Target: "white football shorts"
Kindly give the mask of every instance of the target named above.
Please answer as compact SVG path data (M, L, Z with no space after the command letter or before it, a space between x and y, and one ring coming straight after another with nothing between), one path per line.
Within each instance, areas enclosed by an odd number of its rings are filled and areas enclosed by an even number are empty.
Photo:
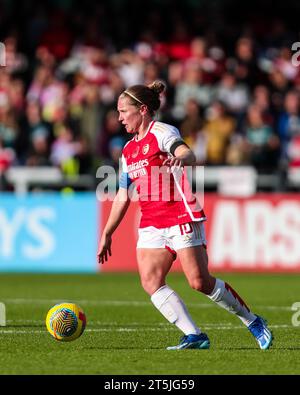
M207 241L206 243L205 230L203 221L198 222L191 222L166 228L156 228L152 226L138 229L138 236L137 249L146 248L165 248L175 255L177 250L189 247L195 247L193 246L203 245L206 247Z

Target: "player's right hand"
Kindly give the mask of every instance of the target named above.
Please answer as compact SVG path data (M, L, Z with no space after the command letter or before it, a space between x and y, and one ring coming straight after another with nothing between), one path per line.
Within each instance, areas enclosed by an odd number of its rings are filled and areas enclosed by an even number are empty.
M108 253L110 257L112 255L111 250L112 239L111 236L104 234L103 234L101 238L99 246L97 255L98 257L98 261L101 265L102 264L108 260Z

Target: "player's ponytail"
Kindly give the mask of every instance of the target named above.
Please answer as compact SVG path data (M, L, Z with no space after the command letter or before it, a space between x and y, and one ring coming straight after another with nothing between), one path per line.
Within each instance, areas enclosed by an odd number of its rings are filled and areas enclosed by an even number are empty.
M159 96L165 89L165 87L164 83L158 80L155 81L149 85L148 84L148 88L152 90L153 92Z

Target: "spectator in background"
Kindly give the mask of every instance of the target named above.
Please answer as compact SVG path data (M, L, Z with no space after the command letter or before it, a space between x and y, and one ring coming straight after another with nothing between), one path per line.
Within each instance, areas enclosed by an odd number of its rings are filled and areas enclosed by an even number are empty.
M99 86L103 84L107 81L108 73L108 60L106 52L102 49L91 47L86 48L86 55L83 59L80 65L80 71L81 73L88 83L97 85Z
M240 134L233 134L230 140L229 146L228 146L226 154L226 164L232 166L236 166L245 165L249 166L249 162L248 158L245 153L245 142L243 136Z
M6 189L6 181L4 176L5 172L9 169L10 166L14 164L15 156L15 152L12 148L6 147L5 146L1 137L0 135L0 191L2 191Z
M160 70L158 64L154 61L149 61L145 63L144 68L143 79L145 84L150 84L154 81L160 78Z
M7 95L10 89L10 86L12 78L10 73L4 68L0 67L0 87L1 97L4 93ZM3 100L2 96L1 98L1 100Z
M39 65L35 70L33 74L33 78L29 86L26 99L29 100L33 101L37 101L40 103L43 92L45 88L49 82L48 81L50 80L52 72L52 68L48 67L49 66Z
M10 87L8 93L10 105L14 113L17 120L23 115L25 107L25 99L24 95L25 89L24 83L21 79L17 78L15 78L11 80Z
M121 77L117 71L111 68L108 72L107 77L107 81L101 86L99 91L100 99L101 103L107 108L109 107L113 107L117 101L117 99L121 92L125 90L125 85Z
M252 39L248 37L241 37L236 41L235 52L235 56L228 59L227 64L227 69L235 75L238 82L245 84L251 88L260 81L260 73L257 65L255 52L254 47L254 43Z
M34 75L34 79L30 85L27 95L27 100L33 101L37 101L41 107L42 116L45 121L51 122L55 122L59 116L59 114L64 107L68 106L68 99L69 89L68 85L64 81L60 81L55 77L52 69L48 67L44 66L39 66L36 70Z
M242 83L238 83L236 78L234 74L227 71L221 78L220 82L217 86L215 93L215 98L220 101L226 104L228 111L234 116L237 121L237 128L239 129L243 118L250 101L249 91L246 84Z
M183 72L183 81L178 83L175 88L175 93L174 106L172 112L173 117L178 120L182 120L185 115L185 106L188 100L192 98L196 100L198 104L205 107L209 105L211 101L212 97L212 90L211 86L203 84L203 73L198 63L189 62Z
M255 167L260 172L270 171L274 170L277 166L279 144L279 140L271 127L264 122L262 112L257 106L253 105L249 107L247 114L247 120L245 132L245 152L249 159L249 163Z
M82 99L81 114L79 118L81 135L85 140L87 142L89 151L95 156L97 153L97 142L99 138L99 134L102 133L103 112L104 112L100 102L99 93L99 87L95 84L89 83L85 83L83 90L83 95Z
M290 160L290 153L295 152L295 147L293 150L293 145L298 146L297 140L300 133L300 120L299 97L299 93L295 91L289 91L285 97L284 102L284 109L281 113L278 120L278 130L281 146L281 160L285 166L287 165Z
M206 165L226 165L226 160L227 150L232 136L235 132L236 124L235 119L227 113L225 106L221 101L214 101L210 107L206 110L205 117L205 122L203 127L203 131L206 142Z
M35 68L39 66L43 66L50 69L54 69L56 66L56 61L55 56L51 53L47 47L41 45L36 48L35 55Z
M294 66L292 62L291 63L292 55L291 48L286 46L284 46L280 48L278 56L275 58L274 63L273 62L275 68L280 71L285 78L290 81L294 81L299 73L298 67Z
M275 126L275 117L274 110L271 105L270 94L270 92L266 85L257 85L254 89L252 99L252 103L256 106L261 110L263 119L265 123L273 127Z
M48 155L49 160L49 147L53 139L52 129L49 123L42 120L41 114L41 110L38 102L34 101L29 101L27 104L25 116L20 120L20 124L19 131L16 142L16 150L19 160L20 165L27 163L27 154L31 155L34 150L36 145L40 147L44 144L48 149L42 150L44 155ZM43 160L43 163L46 163L46 160Z
M87 84L86 80L83 75L79 72L75 72L73 75L73 85L70 89L69 96L68 95L69 105L69 109L70 113L73 118L80 118L82 114L82 109L85 98L86 92L86 88Z
M171 111L175 104L175 94L177 85L182 81L183 77L183 66L182 62L178 61L170 61L168 65L167 73L168 87L166 91L166 95L168 106L169 106L168 111Z
M8 147L6 147L0 135L0 176L14 163L15 157L15 152L12 148Z
M72 131L69 126L66 124L61 126L60 130L58 135L54 141L51 147L50 160L53 165L59 167L65 174L72 175L79 175L79 164L76 159L76 155L80 152L80 143L76 142L73 135Z
M32 134L30 146L25 163L26 166L38 167L41 166L52 166L50 159L50 149L48 140L46 135L41 131L37 133Z
M1 102L1 95L0 98L0 137L2 141L3 147L15 149L15 145L18 133L18 126L12 110L9 105L9 102L5 99Z
M56 122L60 117L61 111L62 113L66 109L68 113L68 95L69 89L67 84L63 81L59 81L51 74L50 80L43 92L40 100L41 104L43 117L45 121L52 122Z
M179 127L179 129L184 140L193 150L197 138L197 135L201 130L203 126L203 120L198 102L195 99L191 98L186 102L185 109L186 114L184 118Z
M186 60L185 64L192 63L198 64L202 71L203 75L203 82L206 84L210 84L214 82L218 71L218 65L214 58L208 55L207 44L206 40L201 37L196 37L191 40L190 47L190 57Z
M77 120L71 117L69 109L68 102L65 103L65 104L59 107L57 107L54 118L53 119L49 124L50 124L53 131L53 134L54 138L58 137L60 135L61 129L64 129L67 124L71 130L74 137L74 138L78 138L81 134Z
M271 94L271 103L275 110L277 114L281 112L284 105L284 99L286 95L291 88L291 84L281 71L276 68L274 68L269 75L270 88Z
M5 70L0 68L0 110L1 116L3 119L5 113L9 112L11 108L10 98L11 80L11 76ZM0 126L2 126L2 122L0 118Z
M6 58L6 72L12 75L14 74L18 74L19 75L24 74L28 67L28 60L26 56L18 51L17 44L17 38L11 35L7 37L4 41Z
M116 68L123 81L125 87L141 83L143 80L143 73L144 63L142 59L133 51L129 49L123 49L120 53L116 59Z
M78 144L77 145L77 151L75 155L75 158L77 162L78 166L78 172L80 175L85 174L92 174L93 171L94 173L94 166L93 159L96 158L92 154L90 148L89 142L87 140L84 136L79 136L77 140Z

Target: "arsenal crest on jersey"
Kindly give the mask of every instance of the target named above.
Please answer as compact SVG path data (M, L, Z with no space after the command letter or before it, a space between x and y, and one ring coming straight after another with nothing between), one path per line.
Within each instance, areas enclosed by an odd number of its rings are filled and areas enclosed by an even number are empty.
M147 145L144 145L142 151L145 156L148 152L150 147L149 144L145 144Z

